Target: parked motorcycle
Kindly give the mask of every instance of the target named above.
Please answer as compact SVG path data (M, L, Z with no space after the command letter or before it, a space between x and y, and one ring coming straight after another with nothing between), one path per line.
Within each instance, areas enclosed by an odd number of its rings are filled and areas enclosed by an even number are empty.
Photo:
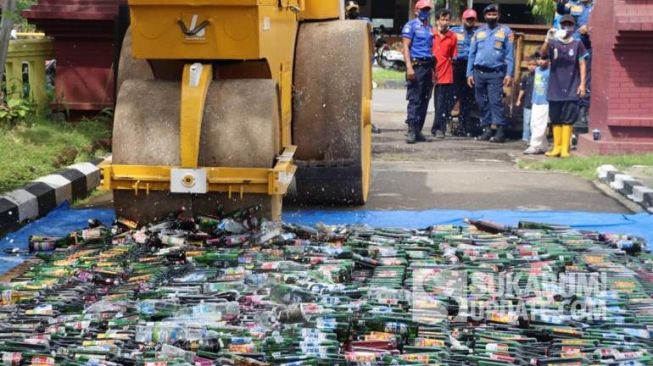
M405 71L406 69L405 61L402 52L392 48L387 43L383 38L379 37L376 41L375 45L376 47L376 51L375 58L377 65L385 69L392 69L400 71Z

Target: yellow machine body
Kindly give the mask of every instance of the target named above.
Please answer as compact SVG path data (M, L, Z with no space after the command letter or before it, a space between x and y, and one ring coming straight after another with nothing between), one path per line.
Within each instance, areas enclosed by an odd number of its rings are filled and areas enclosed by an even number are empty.
M297 149L293 144L293 77L295 51L298 31L302 20L334 20L340 16L340 0L129 0L131 23L131 54L135 60L147 60L152 66L156 61L175 62L183 66L180 82L181 95L179 121L179 166L143 165L112 163L103 165L103 188L109 190L132 190L135 195L171 189L171 170L176 169L203 169L206 173L208 192L221 192L243 196L248 193L265 194L273 197L272 217L279 218L281 211L281 197L285 195L297 169L292 160ZM271 168L233 167L204 167L199 165L200 139L209 86L215 81L220 83L216 65L221 62L238 62L257 61L258 73L267 76L276 82L278 92L279 130L276 136L280 150ZM369 123L369 101L363 101L361 113ZM191 175L183 177L183 184L193 186L195 177ZM369 185L369 171L363 180L365 185ZM153 65L155 79L160 79ZM365 125L361 134L368 134ZM263 64L267 70L259 70Z

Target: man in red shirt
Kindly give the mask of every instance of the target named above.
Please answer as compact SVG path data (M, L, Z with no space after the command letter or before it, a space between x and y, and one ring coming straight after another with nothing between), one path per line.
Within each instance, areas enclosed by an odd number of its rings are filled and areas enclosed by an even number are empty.
M457 35L449 29L451 22L451 14L450 10L443 8L436 13L436 27L434 28L433 53L436 60L435 87L434 95L435 113L434 123L431 131L432 135L441 138L445 137L446 126L451 114L451 111L455 103L454 96L455 92L453 70L453 60L457 55Z

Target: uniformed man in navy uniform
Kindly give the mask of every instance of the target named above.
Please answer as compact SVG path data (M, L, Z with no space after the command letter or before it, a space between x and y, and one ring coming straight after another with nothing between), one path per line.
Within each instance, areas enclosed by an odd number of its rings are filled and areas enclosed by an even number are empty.
M588 34L588 25L590 16L593 9L593 2L590 0L557 0L557 12L562 15L569 14L574 17L576 21L574 38L581 40L581 35Z
M472 125L471 112L474 105L474 89L467 85L467 79L466 75L471 41L476 29L476 23L478 18L475 10L470 8L464 11L462 18L462 25L452 27L451 31L455 33L457 38L457 47L458 53L453 62L454 72L455 95L460 104L459 124L460 128L457 134L462 135L473 133L474 129Z
M514 36L512 30L508 27L498 23L500 14L498 5L490 4L483 11L486 24L475 32L471 44L467 70L467 77L468 85L475 88L475 97L481 113L481 121L484 131L479 140L501 143L505 142L505 127L506 123L505 108L502 100L504 87L510 87L513 81L512 77L514 70ZM493 124L496 128L496 132L492 130Z
M407 143L411 144L427 140L421 132L424 125L433 88L433 82L434 60L432 51L433 41L432 27L430 21L432 6L430 0L419 0L415 6L416 18L408 22L402 29L403 49L404 58L406 63L407 95L408 102L407 115L407 122L409 129Z

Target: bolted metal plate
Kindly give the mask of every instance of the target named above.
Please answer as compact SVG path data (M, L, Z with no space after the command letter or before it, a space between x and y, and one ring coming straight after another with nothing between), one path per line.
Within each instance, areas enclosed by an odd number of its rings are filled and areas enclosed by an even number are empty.
M208 192L207 173L205 169L187 169L173 168L171 171L171 193L183 193L204 194Z

